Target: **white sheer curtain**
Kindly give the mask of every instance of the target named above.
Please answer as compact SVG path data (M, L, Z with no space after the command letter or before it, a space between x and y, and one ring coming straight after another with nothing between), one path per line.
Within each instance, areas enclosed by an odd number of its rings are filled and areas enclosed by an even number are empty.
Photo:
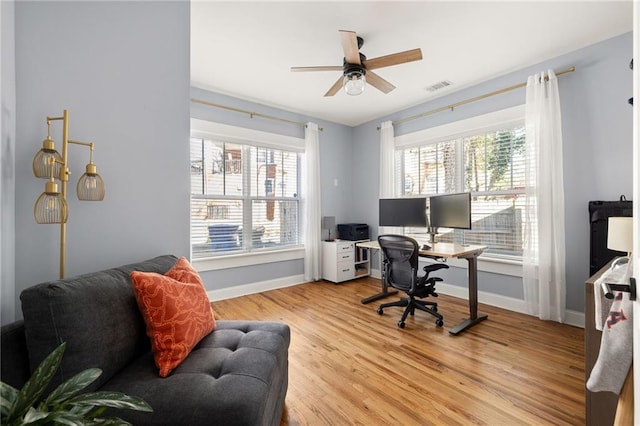
M547 73L537 74L528 78L526 97L526 194L523 269L524 297L530 313L542 319L563 322L565 317L566 293L565 270L565 243L562 132L560 105L557 77L550 69Z
M305 127L305 153L303 154L302 169L301 214L305 249L304 268L304 280L309 281L316 281L321 279L321 196L319 150L319 130L317 124L309 122Z
M379 194L380 198L391 198L395 196L394 185L394 178L395 166L394 157L395 153L394 146L394 129L391 121L386 121L381 124L380 137L380 167L379 190Z
M379 198L391 198L395 197L395 186L394 182L395 172L395 163L394 130L392 121L386 121L381 124L380 131L380 163L379 186ZM379 227L379 235L386 233L397 233L398 229L394 227Z

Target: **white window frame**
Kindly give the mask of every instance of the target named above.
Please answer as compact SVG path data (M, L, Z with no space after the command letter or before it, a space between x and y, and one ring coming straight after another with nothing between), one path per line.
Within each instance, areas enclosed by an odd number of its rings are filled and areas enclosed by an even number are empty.
M477 116L398 136L393 139L396 150L422 145L448 141L493 130L499 127L514 127L518 125L524 125L525 115L525 104ZM481 255L478 259L478 269L482 271L520 277L522 276L522 260L517 258L502 258L498 256ZM458 259L451 259L447 262L452 266L466 267L466 261Z
M304 139L234 126L192 118L190 122L191 130L191 137L206 139L218 139L226 142L265 147L303 153L305 145ZM304 245L300 244L296 246L290 246L268 250L262 250L258 252L248 252L225 254L199 259L192 259L192 263L198 272L247 266L299 259L304 258ZM190 235L190 250L192 245Z

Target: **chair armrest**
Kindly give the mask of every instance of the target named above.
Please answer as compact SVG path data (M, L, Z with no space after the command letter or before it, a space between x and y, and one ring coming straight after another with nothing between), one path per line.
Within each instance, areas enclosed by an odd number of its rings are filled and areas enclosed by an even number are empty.
M427 274L427 275L432 272L442 269L447 269L450 267L446 264L440 263L435 263L437 264L432 264L426 265L423 269Z

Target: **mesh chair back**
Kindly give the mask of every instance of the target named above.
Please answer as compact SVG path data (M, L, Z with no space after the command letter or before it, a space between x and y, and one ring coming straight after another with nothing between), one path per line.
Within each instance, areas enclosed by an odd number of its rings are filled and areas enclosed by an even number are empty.
M386 259L385 278L390 285L404 291L410 291L414 288L417 279L418 259L419 244L413 239L403 235L379 235L378 241Z

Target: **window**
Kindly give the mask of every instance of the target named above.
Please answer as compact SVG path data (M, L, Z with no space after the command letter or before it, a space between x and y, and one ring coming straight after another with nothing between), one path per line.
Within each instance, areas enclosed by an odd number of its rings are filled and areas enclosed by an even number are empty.
M230 137L210 135L192 131L190 142L191 172L191 232L192 258L199 259L228 254L237 254L296 246L300 245L299 190L300 153L294 149L283 149L250 141L240 141Z
M472 230L439 229L438 241L486 245L486 254L491 256L521 257L523 253L523 221L525 188L524 169L525 129L522 107L509 112L510 120L498 119L494 114L474 118L473 122L461 122L447 134L447 129L426 132L406 138L396 138L396 179L402 189L402 196L428 196L438 194L460 192L472 192ZM412 230L417 233L426 230Z

